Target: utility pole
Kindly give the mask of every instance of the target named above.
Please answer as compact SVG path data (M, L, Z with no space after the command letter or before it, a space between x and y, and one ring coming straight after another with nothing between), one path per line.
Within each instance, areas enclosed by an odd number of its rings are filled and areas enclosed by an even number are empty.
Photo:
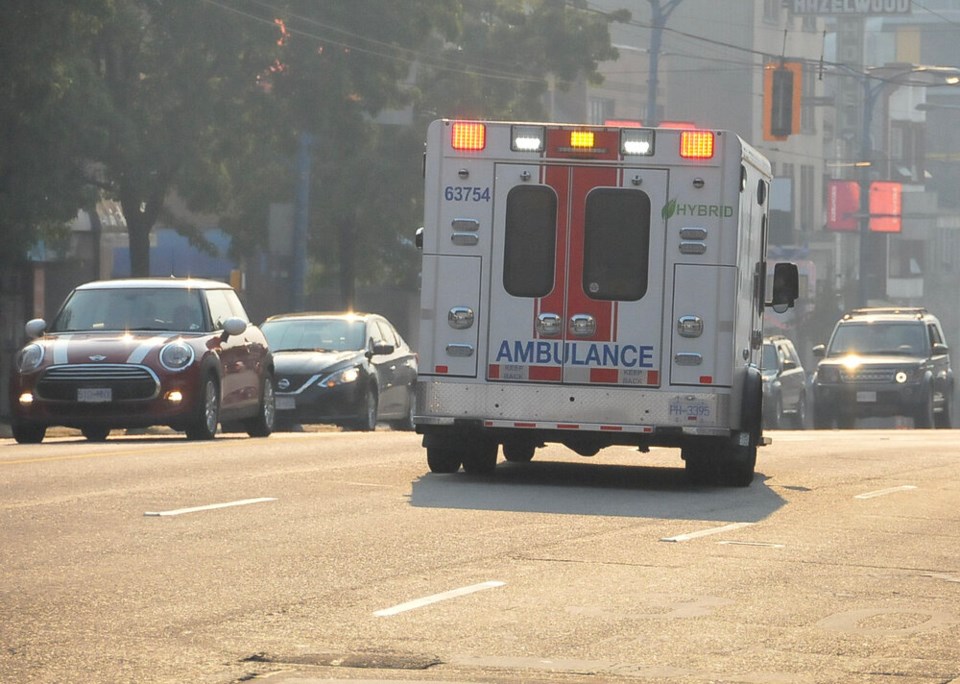
M648 0L651 7L651 38L649 54L648 83L647 110L644 125L649 126L656 126L659 122L657 115L657 99L659 63L663 31L670 15L683 0Z
M297 158L297 187L295 207L292 246L291 281L291 307L293 311L303 311L305 307L305 285L309 230L309 210L311 178L313 135L304 131L300 136Z

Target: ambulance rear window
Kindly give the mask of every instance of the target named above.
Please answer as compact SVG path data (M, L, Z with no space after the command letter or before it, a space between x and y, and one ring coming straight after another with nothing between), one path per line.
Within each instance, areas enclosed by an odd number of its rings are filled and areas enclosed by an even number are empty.
M586 199L584 233L583 290L592 299L632 301L641 299L647 292L651 206L649 196L639 189L598 188L591 191Z
M506 207L503 282L504 288L509 294L519 297L544 297L553 289L556 243L557 197L553 189L547 186L537 185L513 187L508 194Z

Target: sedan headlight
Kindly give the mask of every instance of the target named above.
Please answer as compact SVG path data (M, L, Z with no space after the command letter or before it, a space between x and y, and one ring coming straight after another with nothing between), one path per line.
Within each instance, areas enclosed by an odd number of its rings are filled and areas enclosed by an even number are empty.
M358 367L351 367L337 372L327 377L322 383L323 386L330 388L354 382L359 378L360 370Z
M16 362L18 370L23 373L31 372L37 369L40 365L44 357L44 348L38 344L29 344L19 352Z
M183 341L177 340L166 345L161 349L159 359L164 368L171 371L180 371L190 366L193 362L195 357L193 349Z

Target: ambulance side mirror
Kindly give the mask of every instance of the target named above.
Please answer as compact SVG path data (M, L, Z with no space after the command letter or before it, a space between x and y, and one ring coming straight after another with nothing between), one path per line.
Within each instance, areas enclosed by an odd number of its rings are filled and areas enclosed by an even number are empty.
M794 306L796 300L799 296L799 274L796 264L790 263L776 263L774 269L772 301L765 303L777 313L783 313Z

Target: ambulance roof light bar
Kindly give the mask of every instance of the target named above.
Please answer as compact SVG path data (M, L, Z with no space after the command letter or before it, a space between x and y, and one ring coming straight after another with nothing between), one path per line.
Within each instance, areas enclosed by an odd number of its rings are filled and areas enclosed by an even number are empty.
M680 157L686 159L713 159L714 153L715 137L713 131L691 130L682 130L680 134Z

